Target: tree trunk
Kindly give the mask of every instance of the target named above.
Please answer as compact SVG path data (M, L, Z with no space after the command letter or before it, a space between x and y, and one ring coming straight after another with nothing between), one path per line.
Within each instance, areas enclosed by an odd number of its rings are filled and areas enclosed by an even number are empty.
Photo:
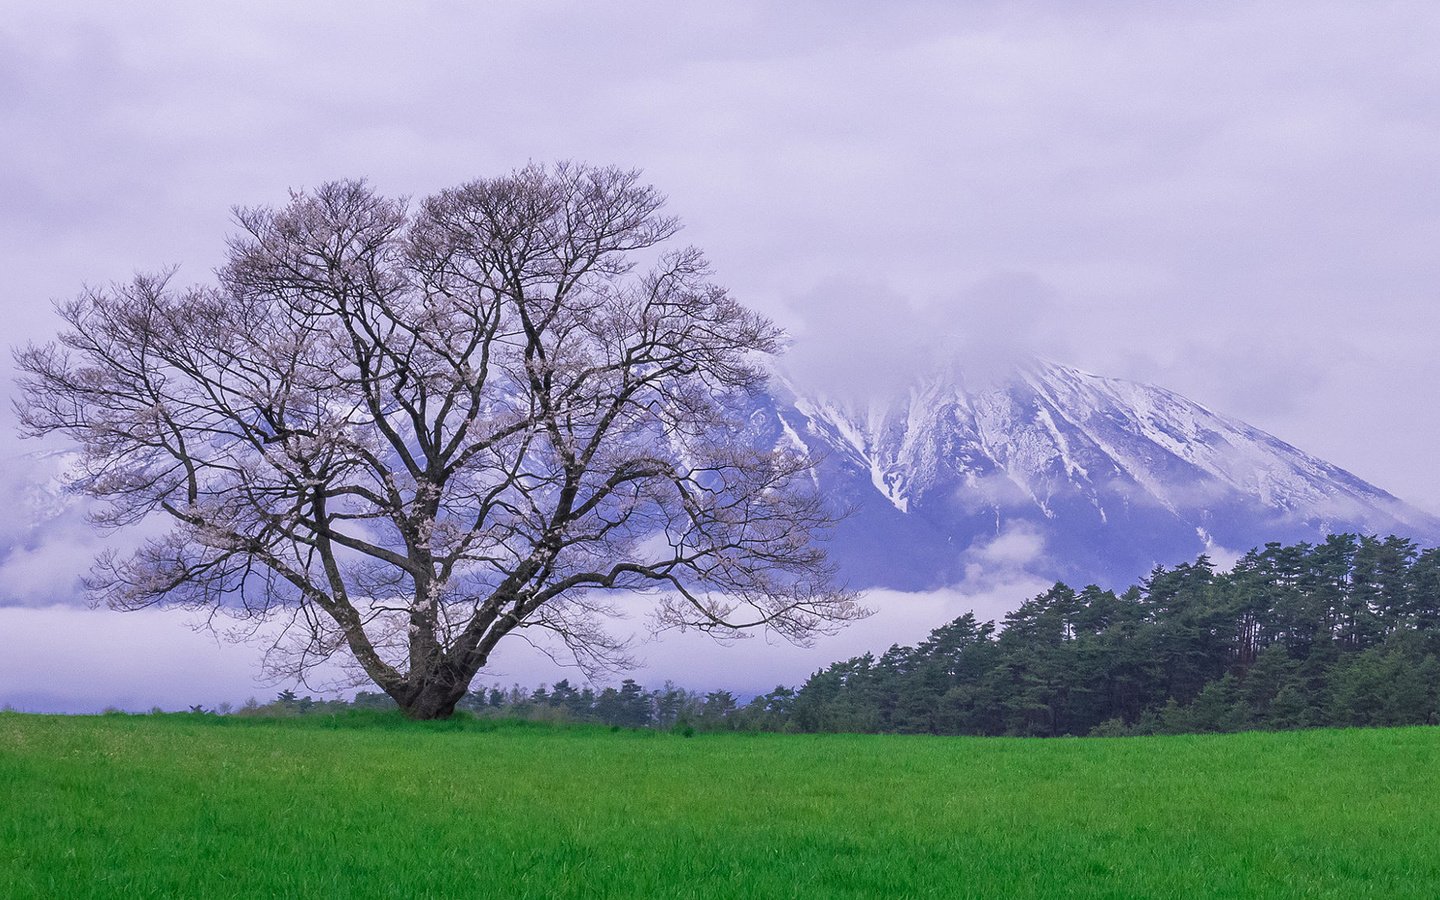
M466 684L456 684L443 680L438 679L425 682L411 691L392 695L406 718L419 721L442 719L451 717L459 700L467 693Z

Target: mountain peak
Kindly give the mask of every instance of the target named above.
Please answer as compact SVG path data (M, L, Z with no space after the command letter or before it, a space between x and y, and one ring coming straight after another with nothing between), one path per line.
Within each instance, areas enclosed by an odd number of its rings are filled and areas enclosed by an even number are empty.
M1165 388L1097 375L1042 359L1029 359L1003 374L969 379L959 366L934 371L891 396L850 403L783 384L770 400L771 411L792 438L823 457L819 478L828 494L843 498L857 513L840 528L834 555L856 583L905 588L930 587L960 578L985 546L1009 533L1025 533L1038 549L1024 570L1048 577L1120 583L1142 575L1156 564L1175 564L1204 552L1241 551L1272 541L1318 540L1335 532L1398 533L1430 544L1440 538L1440 521L1403 503L1388 493L1253 426L1218 413Z

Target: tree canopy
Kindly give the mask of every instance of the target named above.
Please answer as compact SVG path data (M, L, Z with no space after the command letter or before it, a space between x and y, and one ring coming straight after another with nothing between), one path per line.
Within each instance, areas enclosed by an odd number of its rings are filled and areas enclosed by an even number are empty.
M633 172L562 163L464 184L413 204L380 196L364 181L339 181L293 195L284 207L237 210L240 229L213 284L181 288L164 273L85 292L57 307L67 326L56 342L19 351L23 395L17 407L27 435L65 435L81 449L76 489L104 501L101 522L118 526L168 519L171 528L130 555L102 557L88 582L95 598L123 610L164 603L286 621L272 664L297 674L343 651L411 716L447 716L501 639L521 629L545 629L590 669L624 664L624 644L608 631L606 591L652 592L658 624L728 631L761 625L796 641L862 613L851 594L837 587L817 538L831 521L802 455L758 444L742 411L765 377L757 358L780 348L779 329L716 285L700 250L674 244L679 222L662 213L663 197Z

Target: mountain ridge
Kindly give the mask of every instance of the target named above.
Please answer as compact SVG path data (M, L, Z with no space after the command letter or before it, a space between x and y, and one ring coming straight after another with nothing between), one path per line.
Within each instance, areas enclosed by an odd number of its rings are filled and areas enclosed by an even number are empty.
M902 395L851 404L802 389L777 377L757 413L774 440L820 457L817 477L823 491L856 510L837 530L832 555L856 585L921 590L962 580L988 543L1013 533L1039 546L1032 559L1007 561L1029 573L1059 579L1127 583L1157 565L1172 565L1204 553L1235 553L1272 541L1319 540L1331 532L1396 533L1428 544L1440 540L1440 521L1376 486L1255 427L1158 386L1097 375L1044 360L1031 360L1001 378L970 385L959 371L917 378Z

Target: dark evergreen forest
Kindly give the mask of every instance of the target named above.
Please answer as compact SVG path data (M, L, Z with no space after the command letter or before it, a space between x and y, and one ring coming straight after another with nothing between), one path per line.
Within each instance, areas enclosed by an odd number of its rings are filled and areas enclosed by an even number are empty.
M1207 557L1172 569L1158 568L1140 583L1119 594L1093 586L1078 590L1061 583L1007 615L1000 626L966 615L936 630L921 644L838 662L812 676L796 694L789 717L798 730L1035 736L1195 732L1312 727L1426 724L1440 721L1440 549L1421 550L1409 539L1337 535L1318 545L1268 545L1245 555L1229 573L1217 573Z
M1118 593L1092 585L1079 590L1062 583L1024 603L997 624L967 614L935 630L923 642L834 663L795 689L781 687L742 704L727 690L698 694L669 685L650 691L632 680L597 691L563 682L533 690L495 687L474 691L461 706L478 714L694 730L759 730L1038 736L1150 734L1339 726L1385 726L1440 723L1440 548L1422 549L1406 538L1336 535L1319 544L1272 545L1249 552L1228 572L1218 572L1207 557L1172 568L1158 567L1140 583Z

